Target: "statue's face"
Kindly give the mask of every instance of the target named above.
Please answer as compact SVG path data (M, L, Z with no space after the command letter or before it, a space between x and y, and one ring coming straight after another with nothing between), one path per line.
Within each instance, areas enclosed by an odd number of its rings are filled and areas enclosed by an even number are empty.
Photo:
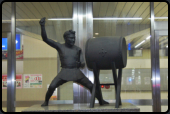
M68 46L72 47L75 43L75 35L74 34L70 34L69 36L68 34L66 38L64 38L65 40L65 42Z

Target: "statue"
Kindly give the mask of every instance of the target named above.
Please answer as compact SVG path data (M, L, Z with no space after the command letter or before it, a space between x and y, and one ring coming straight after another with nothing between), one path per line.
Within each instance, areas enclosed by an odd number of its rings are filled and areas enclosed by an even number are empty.
M41 34L43 41L47 43L49 45L54 48L58 51L61 63L61 66L62 68L58 75L53 79L48 89L45 98L45 102L40 106L48 106L48 102L53 93L55 89L56 88L65 83L69 81L72 81L78 83L76 84L80 84L90 90L91 94L92 92L93 85L92 83L80 70L79 68L81 67L82 69L85 65L85 64L82 53L81 48L78 47L74 45L75 43L75 31L70 30L65 32L63 36L65 41L65 43L63 44L61 44L50 39L48 39L46 34L45 27L45 19L47 18L43 17L39 22L41 27ZM106 104L110 104L109 103L100 98L98 94L99 92L100 91L96 90L96 94L95 96L98 100L100 105Z

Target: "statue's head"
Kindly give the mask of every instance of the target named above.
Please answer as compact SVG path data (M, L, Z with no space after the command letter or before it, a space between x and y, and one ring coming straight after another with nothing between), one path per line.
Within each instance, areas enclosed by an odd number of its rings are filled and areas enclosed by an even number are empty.
M69 30L70 31L66 31L63 36L66 44L71 47L75 44L75 31Z

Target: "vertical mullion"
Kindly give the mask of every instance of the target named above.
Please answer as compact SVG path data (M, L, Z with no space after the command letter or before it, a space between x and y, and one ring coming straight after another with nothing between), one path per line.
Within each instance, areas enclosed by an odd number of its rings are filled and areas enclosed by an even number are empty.
M73 2L73 30L76 31L75 34L76 38L75 45L79 46L78 45L78 2ZM79 96L78 92L79 94L79 86L75 83L73 83L73 103L79 103L80 101Z
M8 47L7 54L8 52L7 65L7 112L15 112L15 100L16 92L15 94L16 87L15 82L16 84L15 80L16 72L16 51L15 40L16 34L15 36L16 32L16 4L17 3L13 2L11 4L11 36L8 37Z
M155 66L156 64L155 68L155 72L156 70L155 75L155 77L156 81L155 79L156 87L156 108L157 110L155 111L160 112L161 112L161 104L160 89L160 73L159 58L159 32L157 31L155 31Z
M93 34L93 25L92 8L92 2L73 2L73 30L76 31L76 38L75 45L81 48L83 53L83 57L85 57L85 45L86 41L90 38L92 38ZM89 90L86 90L75 83L73 83L73 103L85 103L90 102L90 97L91 97L88 91ZM92 76L88 77L90 76L88 75L93 73L87 69L87 67L84 68L80 70L85 74L86 77L91 78Z
M160 71L159 66L159 44L158 33L154 31L154 2L150 2L150 14L151 20L150 18L151 24L150 30L151 38L150 43L151 47L150 45L151 51L151 74L152 78L151 76L152 84L152 98L153 102L152 106L153 108L153 112L161 112L160 97L160 74L159 69Z

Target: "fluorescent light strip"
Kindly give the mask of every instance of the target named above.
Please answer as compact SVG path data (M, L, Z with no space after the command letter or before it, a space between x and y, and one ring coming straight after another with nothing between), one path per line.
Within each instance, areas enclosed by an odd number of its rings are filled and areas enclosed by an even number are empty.
M40 21L40 19L16 19L16 21Z
M142 20L142 18L93 18L93 20Z
M168 17L154 17L154 19L168 19ZM148 19L150 19L149 17Z
M135 48L136 48L140 45L146 41L144 39L143 41L136 45ZM151 35L147 37L146 40L150 39Z
M53 21L58 20L72 20L72 18L50 18L47 20L55 20Z
M142 20L142 18L93 18L93 20ZM51 21L55 20L53 21L58 20L74 20L71 18L50 18L47 20L53 20ZM40 21L40 19L16 19L16 21ZM168 17L154 17L154 19L168 19ZM11 20L2 20L2 22L11 22ZM148 19L150 19L149 17Z
M93 20L142 20L142 18L93 18ZM49 18L48 20L54 21L59 20L74 20L71 18ZM40 19L16 19L16 21L40 21ZM2 20L2 22L9 22L12 20Z
M149 36L145 39L147 40L150 39L151 36Z
M136 48L140 45L146 41L144 39L143 41L136 45L135 48Z
M53 20L51 21L56 20L54 21L59 20L72 20L72 18L52 18L47 20ZM40 21L40 19L16 19L16 21ZM2 20L2 22L11 22L11 20Z
M142 20L142 18L93 18L93 20ZM51 19L47 19L50 20L72 20L72 18L49 18Z
M40 19L16 19L16 21L40 21ZM11 22L11 20L2 20L2 22Z

